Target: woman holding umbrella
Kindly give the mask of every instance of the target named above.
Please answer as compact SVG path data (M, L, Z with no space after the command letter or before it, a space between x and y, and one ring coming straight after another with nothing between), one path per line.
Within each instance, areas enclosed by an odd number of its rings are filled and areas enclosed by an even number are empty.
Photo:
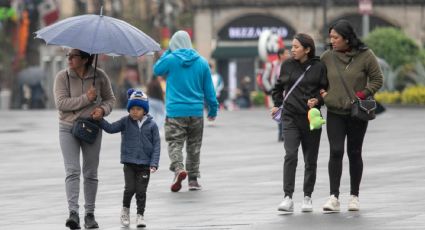
M68 207L70 213L69 217L66 221L66 226L72 229L79 229L79 204L78 204L80 185L80 174L82 169L84 179L85 217L85 228L99 228L94 216L95 203L98 183L97 171L98 169L102 133L99 132L94 143L91 144L81 141L72 135L71 130L74 122L79 118L87 118L91 117L96 120L100 120L111 112L115 99L109 78L104 71L98 68L96 70L91 66L95 56L77 49L73 49L67 54L68 64L68 68L60 71L55 78L54 89L54 95L56 107L59 111L59 139L65 166L66 176L65 182ZM83 164L81 169L80 162L80 149L82 153Z

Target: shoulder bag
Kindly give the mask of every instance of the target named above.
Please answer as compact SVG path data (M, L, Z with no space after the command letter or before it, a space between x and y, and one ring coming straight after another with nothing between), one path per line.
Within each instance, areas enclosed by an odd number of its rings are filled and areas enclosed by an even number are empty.
M73 136L80 140L90 144L94 143L97 137L99 131L99 127L98 122L91 118L79 118L74 121L73 126L70 132L74 135ZM66 70L67 79L68 81L69 95L71 98L71 92L69 76L67 71Z

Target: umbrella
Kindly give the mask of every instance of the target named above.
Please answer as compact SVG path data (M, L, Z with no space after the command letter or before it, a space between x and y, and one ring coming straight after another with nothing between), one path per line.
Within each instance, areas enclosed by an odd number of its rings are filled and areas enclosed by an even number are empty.
M29 67L24 69L18 73L18 80L20 84L26 84L30 86L33 86L39 83L44 81L46 78L46 73L41 67L37 66L31 66Z
M97 15L89 14L67 18L35 32L36 38L43 39L47 44L65 46L75 48L86 52L92 54L127 55L136 57L141 56L147 53L161 50L160 45L147 35L135 27L124 21L107 16L102 15L102 8L101 14ZM95 64L95 69L97 66L97 55L96 55Z

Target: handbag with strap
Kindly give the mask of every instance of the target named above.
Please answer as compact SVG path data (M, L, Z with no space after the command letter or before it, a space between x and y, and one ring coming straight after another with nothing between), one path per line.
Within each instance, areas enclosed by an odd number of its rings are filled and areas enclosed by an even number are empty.
M282 104L278 109L278 110L272 117L274 120L280 123L281 122L281 118L283 110L283 107L287 99L292 92L295 88L301 81L304 77L306 72L308 71L311 66L310 64L302 74L292 86L288 92L289 93L284 94L284 99Z
M94 143L97 137L99 131L99 127L98 122L91 118L79 118L74 121L73 126L70 132L74 135L73 136L80 140L90 144ZM70 84L69 75L67 71L66 70L67 80L68 80L69 96L71 96L71 88Z
M333 61L336 69L346 92L350 100L351 106L351 117L364 121L374 120L376 116L375 113L377 106L376 102L372 96L369 97L365 99L364 100L357 97L353 97L349 90L340 70L337 65L336 60L336 56L332 52ZM350 64L352 60L351 58L350 62Z

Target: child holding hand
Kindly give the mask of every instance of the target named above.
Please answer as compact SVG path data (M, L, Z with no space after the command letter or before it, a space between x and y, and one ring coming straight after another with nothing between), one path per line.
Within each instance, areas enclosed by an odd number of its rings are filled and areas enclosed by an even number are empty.
M136 223L137 227L147 227L144 219L144 215L146 200L146 192L151 173L153 173L157 170L160 156L160 139L158 127L152 118L149 114L149 104L147 96L140 89L128 89L128 99L127 108L129 115L121 118L121 119L111 124L102 118L100 124L101 128L108 133L116 133L121 132L121 163L125 166L123 167L125 182L125 186L123 196L123 207L121 213L121 224L127 228L130 224L129 210L132 197L136 193L137 209L137 218Z

